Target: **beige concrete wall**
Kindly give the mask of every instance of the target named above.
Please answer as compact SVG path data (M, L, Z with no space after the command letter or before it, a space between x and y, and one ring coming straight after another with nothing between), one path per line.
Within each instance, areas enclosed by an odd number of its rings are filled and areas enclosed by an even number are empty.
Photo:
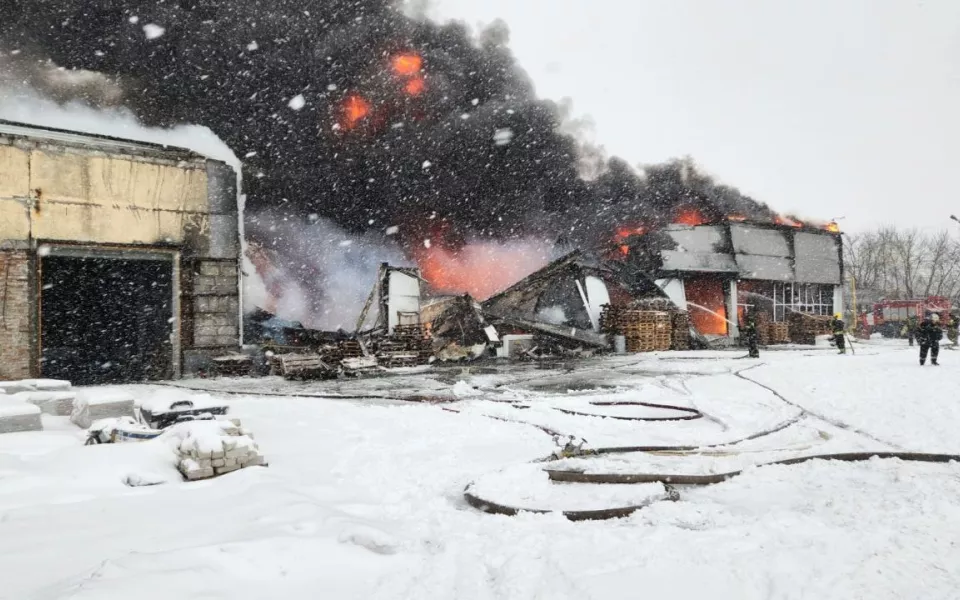
M57 151L0 146L0 239L24 240L31 236L35 239L106 244L149 244L182 243L186 235L205 235L209 229L206 168L202 163L180 165L74 150Z

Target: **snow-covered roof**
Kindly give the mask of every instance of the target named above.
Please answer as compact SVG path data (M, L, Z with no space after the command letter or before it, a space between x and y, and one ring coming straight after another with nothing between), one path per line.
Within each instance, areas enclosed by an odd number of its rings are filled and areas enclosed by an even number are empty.
M748 279L828 284L840 284L842 270L839 235L825 231L800 231L787 227L760 226L744 223L694 226L672 225L663 230L672 242L673 247L660 250L661 270L669 272L699 272L736 274L740 279Z

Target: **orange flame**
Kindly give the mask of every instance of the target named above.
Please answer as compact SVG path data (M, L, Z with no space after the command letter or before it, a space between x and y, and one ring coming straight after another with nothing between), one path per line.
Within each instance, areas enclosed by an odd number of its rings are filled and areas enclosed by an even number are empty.
M805 225L803 223L792 218L787 216L781 216L779 215L775 217L774 222L778 225L782 225L791 227L796 228L801 228Z
M392 67L395 73L402 76L411 76L420 72L422 68L422 58L418 55L414 53L405 53L394 56L392 60Z
M408 81L404 87L406 93L412 96L418 96L424 91L425 87L425 81L422 77L418 77Z
M729 215L727 218L728 221L737 222L744 222L748 219L743 215L736 214L732 215Z
M835 222L831 221L823 226L826 231L834 233L840 233L839 225Z
M703 224L708 221L698 209L690 207L686 208L681 208L677 213L674 219L674 223L694 226Z
M424 278L435 291L447 293L468 293L478 300L483 300L508 287L547 264L547 257L542 254L539 245L520 246L485 243L472 243L458 249L448 249L432 243L430 248L420 248L414 252L414 256Z
M343 104L344 124L348 129L356 126L359 121L369 115L372 109L371 104L365 99L358 95L349 95Z

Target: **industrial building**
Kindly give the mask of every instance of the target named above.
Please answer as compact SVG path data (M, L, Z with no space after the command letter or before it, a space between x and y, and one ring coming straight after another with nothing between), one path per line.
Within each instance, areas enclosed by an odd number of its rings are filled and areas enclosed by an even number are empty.
M652 279L680 309L689 311L691 325L705 336L735 338L745 309L752 308L772 323L785 322L791 313L828 316L843 311L843 270L841 237L839 233L819 228L728 221L720 223L699 225L673 225L635 238L624 248L626 268L640 284Z
M0 121L0 380L36 377L67 379L79 384L170 379L202 367L211 357L239 347L241 322L237 175L230 166L184 149Z

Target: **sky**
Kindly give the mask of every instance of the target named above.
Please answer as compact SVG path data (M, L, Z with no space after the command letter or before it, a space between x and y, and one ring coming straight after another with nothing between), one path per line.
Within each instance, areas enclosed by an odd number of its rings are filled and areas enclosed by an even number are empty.
M781 212L820 219L839 217L845 231L863 231L886 223L933 230L958 226L948 216L960 212L960 196L954 184L960 163L960 0L474 0L430 0L428 14L435 20L459 19L475 26L500 18L510 26L512 49L544 98L572 100L575 114L593 120L593 140L633 164L656 163L675 156L692 156L704 170Z

